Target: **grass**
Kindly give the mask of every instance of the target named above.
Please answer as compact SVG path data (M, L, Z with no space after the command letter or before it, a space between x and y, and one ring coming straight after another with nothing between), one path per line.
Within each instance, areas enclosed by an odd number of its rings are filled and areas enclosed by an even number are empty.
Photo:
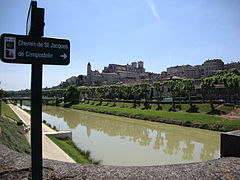
M78 163L85 164L97 164L101 163L99 161L95 161L90 158L90 152L88 151L84 151L80 149L73 143L71 139L67 139L61 140L56 138L51 135L47 135L50 139L66 153L73 159Z
M19 118L18 117L6 103L2 101L2 114L16 121L19 121Z
M111 107L111 102L107 106L105 101L102 106L94 105L94 102L90 102L89 104L79 104L71 106L76 109L85 110L94 112L110 114L115 115L141 119L146 120L167 123L188 126L200 128L212 130L223 131L228 131L240 129L240 120L230 120L224 119L220 116L210 115L202 113L191 113L183 112L188 108L184 106L181 107L181 111L175 112L168 112L167 110L171 105L165 105L162 111L156 110L141 110L141 105L135 109L129 107L131 103L125 103L125 105L117 103L115 107ZM206 113L210 110L206 106L206 104L198 104L197 107ZM226 110L230 111L230 107Z
M225 106L221 104L215 104L214 106L216 110L218 110L222 112L222 114L226 114L230 112L235 108L240 108L240 105L232 106ZM202 103L204 104L195 104L196 108L197 108L195 113L198 113L207 114L211 112L211 109L210 104ZM176 104L176 108L175 112L188 112L190 108L189 104ZM116 102L116 107L127 108L132 108L133 104L133 103L120 102ZM170 104L160 104L162 111L169 111L169 109L173 106ZM102 104L102 106L112 106L113 104L112 102L108 102L104 101ZM99 104L99 101L89 101L88 105L89 104L91 105L95 105ZM157 108L157 104L150 104L151 108L151 110L156 110ZM142 109L143 107L143 103L139 104L137 104L137 109Z
M52 125L46 122L48 121L44 120L42 122L49 127L55 131L59 131L58 130L56 127L56 126L51 127L53 126Z
M0 117L0 126L1 130L0 137L0 142L7 146L8 148L12 149L21 153L25 153L30 154L30 146L26 138L23 133L23 132L16 124L16 123L10 121L6 118L2 117Z

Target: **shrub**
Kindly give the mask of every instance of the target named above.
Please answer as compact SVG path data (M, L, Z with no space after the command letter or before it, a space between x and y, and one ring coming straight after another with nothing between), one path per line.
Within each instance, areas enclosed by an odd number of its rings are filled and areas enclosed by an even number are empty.
M181 124L184 126L188 126L188 127L192 125L191 121L185 120L187 121L185 121Z

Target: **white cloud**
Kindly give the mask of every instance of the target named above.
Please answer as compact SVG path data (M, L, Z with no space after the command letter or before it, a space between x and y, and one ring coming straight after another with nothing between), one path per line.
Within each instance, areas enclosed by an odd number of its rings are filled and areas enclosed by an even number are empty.
M153 15L156 19L159 19L159 15L156 9L156 7L153 1L154 0L146 0L147 3Z

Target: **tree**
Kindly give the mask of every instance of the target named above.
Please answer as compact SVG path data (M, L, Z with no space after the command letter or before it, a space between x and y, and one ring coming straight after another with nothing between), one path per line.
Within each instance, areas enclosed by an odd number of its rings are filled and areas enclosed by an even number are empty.
M149 109L149 103L148 103L150 99L151 87L152 86L148 83L141 83L140 86L141 90L141 94L144 98L144 109Z
M141 94L141 88L139 84L132 84L131 87L131 92L133 99L133 107L131 108L136 108L136 104L137 98L138 100Z
M121 89L123 97L123 99L130 99L131 97L131 95L132 85L122 85L121 88L123 89Z
M185 92L187 94L190 107L191 108L192 108L192 104L191 97L192 94L195 89L194 82L193 84L193 79L185 79L182 81L182 85L183 89Z
M174 111L176 109L175 104L175 100L176 94L180 91L179 84L180 84L179 81L176 81L170 80L165 82L164 81L164 86L166 86L167 90L171 95L172 101L172 107Z
M65 103L68 102L71 104L78 104L79 102L80 95L79 92L78 88L74 85L72 85L68 87L64 95L64 101Z
M209 100L210 102L211 110L214 111L215 109L213 105L213 100L212 93L214 89L215 91L215 85L217 82L217 78L213 76L212 77L204 78L201 84L202 89L206 91L208 95Z
M157 95L157 110L160 110L161 109L160 104L161 97L164 90L164 83L158 82L154 82L153 85Z
M100 100L99 105L102 105L103 99L106 98L107 88L106 86L100 86L102 87L97 87L96 90L97 95L99 98L99 102Z
M238 91L240 87L240 76L234 76L233 79L233 83L232 81L235 93L235 97L237 97ZM233 98L236 100L237 100L237 98Z
M236 91L239 87L239 83L238 81L240 80L238 80L240 76L240 73L235 69L231 69L233 70L228 70L227 72L227 70L219 72L216 77L218 80L218 82L224 84L224 85L227 90L227 101L230 102L231 102L232 96L235 94L236 97L237 92ZM237 98L233 98L235 99Z
M110 85L109 88L109 94L112 100L113 104L112 106L116 106L116 98L118 95L118 86L116 85Z

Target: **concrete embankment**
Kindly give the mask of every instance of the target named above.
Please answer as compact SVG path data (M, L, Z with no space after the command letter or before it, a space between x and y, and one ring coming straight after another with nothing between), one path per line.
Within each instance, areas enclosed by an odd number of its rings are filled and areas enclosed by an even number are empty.
M43 133L42 132L43 138L42 136L43 144L43 158L51 159L56 160L67 162L71 162L74 163L75 161L70 157L61 149L46 136L45 134L50 133L55 134L53 133L58 133L46 125L42 123L42 127ZM30 127L30 122L31 122L29 114L20 108L14 105L10 104L9 105L10 107L16 114L24 123L26 126ZM26 135L27 138L30 143L30 130Z
M61 162L53 160L48 160L44 159L43 164L43 179L71 179L75 180L80 179L148 179L146 180L155 179L187 179L192 180L196 179L213 180L223 179L230 180L240 180L240 158L228 157L230 158L224 158L203 162L185 164L181 164L158 166L137 167L135 166L130 167L108 166L85 165L81 164ZM28 155L19 153L9 149L4 146L0 144L0 179L4 180L7 179L15 180L20 179L28 179L31 175L31 157Z

